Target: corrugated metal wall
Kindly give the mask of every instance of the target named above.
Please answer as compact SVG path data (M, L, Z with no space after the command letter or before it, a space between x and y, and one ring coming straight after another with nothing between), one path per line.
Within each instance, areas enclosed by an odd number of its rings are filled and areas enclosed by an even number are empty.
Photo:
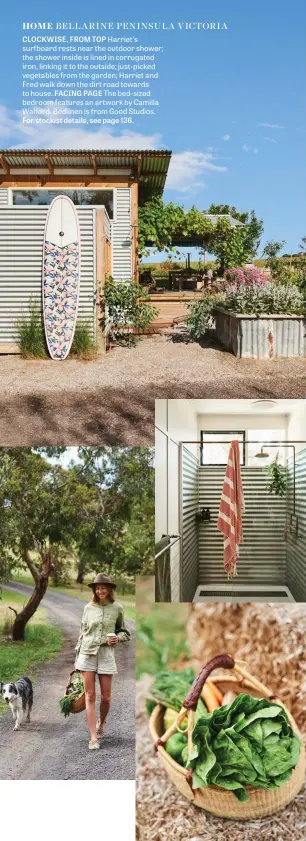
M181 601L192 601L199 582L198 577L198 525L196 519L196 515L199 505L199 488L198 484L199 478L199 466L198 459L186 448L182 445L181 450L181 496L180 500L181 518L180 532L182 536L181 561L182 566L181 571Z
M132 278L132 239L131 216L131 192L129 188L118 188L116 191L116 222L111 222L112 230L112 277L117 280L128 280Z
M180 543L178 540L173 546L170 551L171 565L171 602L180 602Z
M0 188L0 206L6 206L8 203L8 189L4 188Z
M30 207L9 206L0 208L0 343L16 342L16 321L22 312L26 311L31 297L41 303L42 264L42 256L44 228L48 208L36 206ZM79 316L90 323L94 333L96 324L95 313L95 211L92 207L78 207L77 211L79 219L81 236L81 278Z
M295 600L301 602L306 602L306 448L296 455L296 513L298 517L298 536L296 537L288 531L286 549L287 573L287 585L291 591ZM288 486L288 514L292 513L293 493L293 464L291 459L288 466L289 479Z
M266 489L267 478L264 469L242 467L242 476L245 499L245 511L243 518L244 542L240 548L237 584L263 584L286 585L286 569L284 533L286 514L286 499L270 495ZM199 507L209 507L211 511L211 522L199 523L199 584L224 584L228 580L223 568L223 537L216 527L220 501L225 472L225 467L199 467Z

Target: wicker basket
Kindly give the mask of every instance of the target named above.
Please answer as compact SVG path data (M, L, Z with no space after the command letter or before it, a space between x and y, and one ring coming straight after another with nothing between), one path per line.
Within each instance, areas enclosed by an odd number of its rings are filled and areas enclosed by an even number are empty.
M298 764L293 771L290 779L277 789L267 791L246 786L250 799L246 802L240 802L232 792L225 790L214 785L193 791L188 780L188 771L176 762L167 752L163 746L159 744L157 748L160 758L172 782L184 797L198 807L206 810L219 817L246 820L264 817L276 813L287 805L298 793L303 785L305 774L305 750L302 746ZM220 675L209 677L224 694L231 689L238 693L242 692L258 698L271 698L285 708L292 728L296 734L301 736L293 718L284 705L263 685L243 670L244 676L234 675ZM155 744L164 735L164 707L158 704L154 709L150 718L150 733Z
M70 712L74 714L84 711L86 707L85 698L85 690L82 694L72 701L71 708ZM66 697L69 693L69 689L71 685L72 681L72 677L76 670L73 670L70 674L65 693Z

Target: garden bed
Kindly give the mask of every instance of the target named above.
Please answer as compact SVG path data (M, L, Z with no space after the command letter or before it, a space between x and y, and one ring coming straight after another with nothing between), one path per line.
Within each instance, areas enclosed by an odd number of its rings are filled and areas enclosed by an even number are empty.
M305 356L306 348L306 325L305 318L301 315L262 314L259 316L251 314L240 314L217 307L215 311L216 334L218 339L226 349L232 352L235 356L267 359L278 357L288 357Z

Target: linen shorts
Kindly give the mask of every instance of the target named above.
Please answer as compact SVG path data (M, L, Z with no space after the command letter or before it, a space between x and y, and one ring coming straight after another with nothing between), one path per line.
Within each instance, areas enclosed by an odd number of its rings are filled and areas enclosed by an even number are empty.
M91 671L100 674L106 674L108 675L117 674L117 670L114 652L113 648L108 645L101 645L97 653L93 655L83 654L80 651L76 658L75 664L75 668L81 671Z

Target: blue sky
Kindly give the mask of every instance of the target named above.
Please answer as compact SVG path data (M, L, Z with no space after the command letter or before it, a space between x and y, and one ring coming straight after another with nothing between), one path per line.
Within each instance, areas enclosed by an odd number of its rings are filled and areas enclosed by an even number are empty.
M223 2L167 3L158 1L151 5L131 1L126 12L126 3L118 2L105 10L101 4L53 0L48 16L41 2L26 2L26 20L103 20L226 21L228 31L143 33L139 36L142 43L162 44L164 52L159 61L160 81L156 93L161 105L154 117L137 118L129 131L56 127L24 129L20 122L20 50L21 24L25 17L24 5L18 1L6 7L1 29L0 70L0 145L38 147L106 147L171 148L174 156L164 199L177 201L189 207L194 203L201 209L207 208L211 202L235 204L240 211L254 209L265 225L263 241L274 238L286 241L285 252L296 251L302 236L306 235L305 208L305 153L306 131L305 106L305 50L306 16L303 3L294 0L289 4L283 0L259 0L252 4L237 0Z

